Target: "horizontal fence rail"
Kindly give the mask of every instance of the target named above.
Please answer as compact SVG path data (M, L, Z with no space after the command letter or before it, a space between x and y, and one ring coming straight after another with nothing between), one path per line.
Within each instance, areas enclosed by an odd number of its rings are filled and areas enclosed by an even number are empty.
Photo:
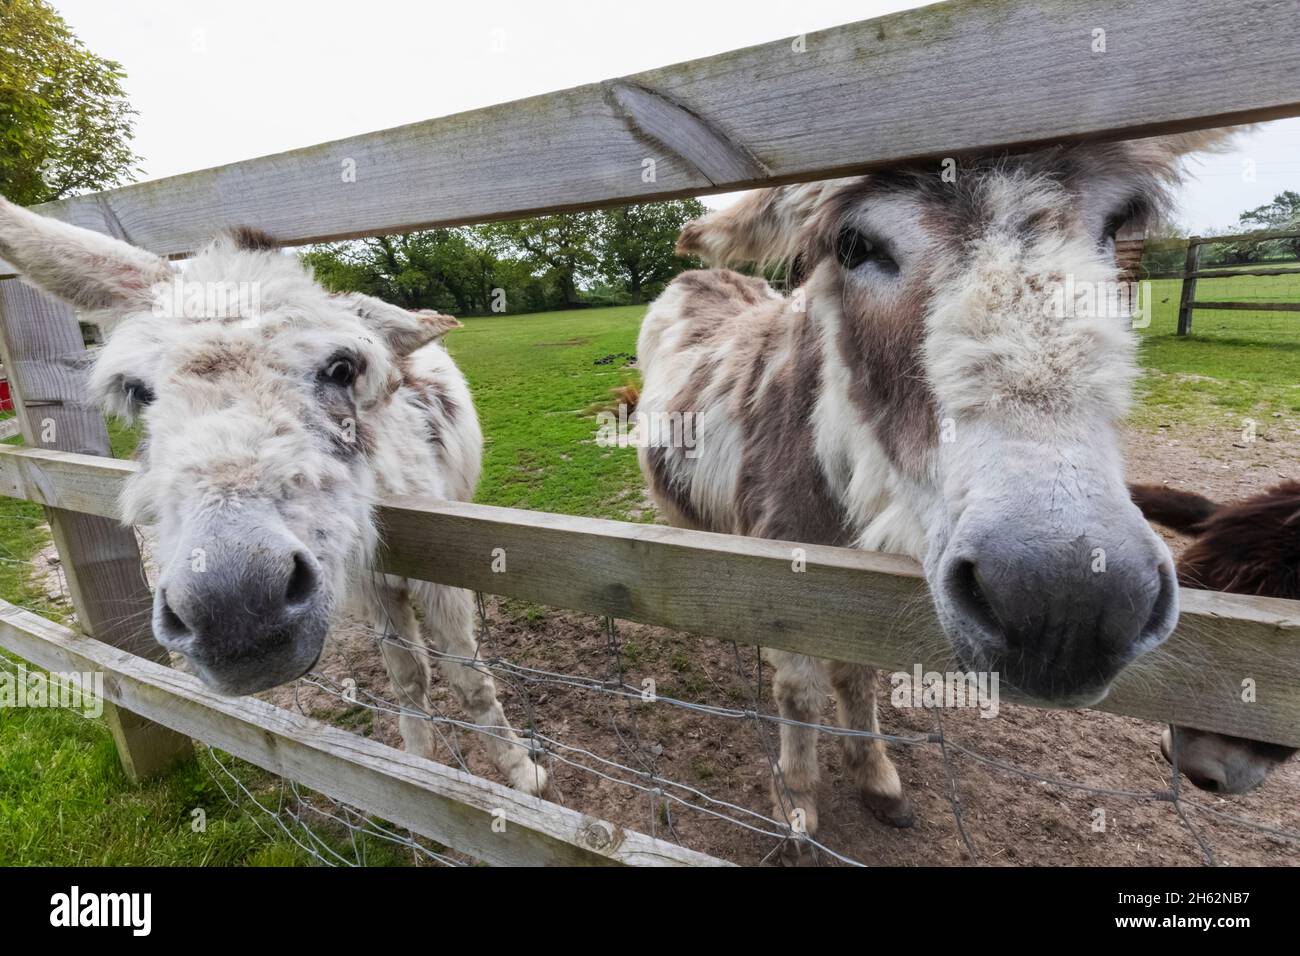
M1225 268L1213 269L1200 269L1201 250L1206 245L1250 243L1300 238L1300 231L1287 229L1283 230L1263 230L1233 235L1207 237L1193 236L1188 238L1184 268L1181 272L1160 273L1147 275L1147 279L1180 279L1182 283L1177 321L1177 335L1190 335L1194 310L1213 310L1267 312L1300 312L1300 303L1291 302L1242 300L1238 301L1200 301L1195 298L1198 279L1232 278L1243 276L1261 277L1300 274L1300 268L1259 266L1240 269Z
M114 648L0 600L0 645L39 667L60 674L102 673L107 702L225 751L269 771L494 865L729 865L724 861L611 824L252 698L231 698L216 694L191 675Z
M1300 238L1300 230L1290 229L1281 230L1258 230L1245 233L1214 236L1191 236L1188 241L1189 245L1210 245L1241 242L1257 242L1293 238Z
M704 635L892 669L954 669L947 659L933 658L945 645L917 563L900 556L451 502L401 498L380 506L384 550L380 568L392 573ZM1182 589L1180 625L1165 646L1129 668L1097 709L1300 747L1300 602ZM0 494L76 511L115 517L121 484L137 468L133 463L36 449L0 448ZM1256 700L1243 702L1243 681L1252 681ZM504 552L506 571L493 571L494 559ZM804 561L805 571L793 570L796 557Z
M1235 0L1228 17L1220 0L954 0L630 76L46 205L40 212L169 255L187 255L223 226L256 225L289 245L636 202L850 174L910 159L1016 148L1082 138L1125 138L1300 115L1300 0Z

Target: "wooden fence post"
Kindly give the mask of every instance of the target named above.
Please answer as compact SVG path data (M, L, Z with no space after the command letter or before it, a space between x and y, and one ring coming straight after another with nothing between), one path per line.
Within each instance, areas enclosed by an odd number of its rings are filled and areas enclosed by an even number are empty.
M1192 314L1195 300L1196 274L1199 270L1200 256L1202 241L1199 237L1189 237L1188 248L1184 266L1177 329L1177 334L1182 337L1190 333L1192 322Z
M111 457L107 428L99 411L85 403L82 371L88 362L80 328L70 307L15 279L0 281L0 349L25 443L29 446ZM158 662L167 663L167 652L153 640L150 624L152 601L134 532L107 518L47 507L46 512L81 630L96 639ZM189 738L105 702L105 715L127 775L134 781L150 775L193 753Z

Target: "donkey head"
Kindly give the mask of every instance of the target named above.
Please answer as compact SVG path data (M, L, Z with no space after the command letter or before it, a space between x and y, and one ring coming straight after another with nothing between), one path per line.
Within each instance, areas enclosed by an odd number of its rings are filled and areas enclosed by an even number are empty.
M1029 154L910 166L848 179L762 191L686 227L678 249L712 261L786 261L801 286L792 297L818 329L825 348L823 387L839 390L838 437L818 434L819 448L848 448L847 457L887 457L891 495L911 506L924 535L925 570L939 618L952 647L967 666L1000 672L1003 681L1026 696L1066 706L1096 702L1122 667L1166 638L1177 618L1177 592L1170 553L1132 504L1124 484L1116 432L1135 376L1136 341L1120 308L1106 314L1117 290L1116 232L1161 211L1186 151L1211 146L1215 137L1202 134L1109 144L1062 146Z
M129 480L121 502L124 521L156 525L159 546L152 629L161 644L186 656L205 683L227 694L250 693L298 677L317 661L334 612L343 602L349 578L374 552L374 476L366 461L374 439L369 424L401 382L398 359L458 324L447 316L408 312L367 296L331 296L291 257L277 253L268 237L243 229L217 239L178 273L159 257L121 242L30 213L0 199L0 253L34 283L89 313L109 334L90 377L90 389L108 412L143 422L139 472Z

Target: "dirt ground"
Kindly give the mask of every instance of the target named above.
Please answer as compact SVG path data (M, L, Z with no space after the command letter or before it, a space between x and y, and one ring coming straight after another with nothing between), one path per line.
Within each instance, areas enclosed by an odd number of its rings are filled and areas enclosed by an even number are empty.
M778 861L778 838L751 829L769 830L769 755L775 752L775 726L748 718L708 714L666 703L646 704L552 681L522 683L498 678L501 695L514 726L525 726L530 710L539 733L574 750L555 748L547 759L560 803L744 865ZM837 743L821 735L820 843L837 855L871 865L1194 865L1206 862L1206 852L1168 800L1111 796L1053 785L957 752L949 753L962 821L975 853L968 851L957 827L943 756L935 744L897 745L890 749L916 810L914 827L900 831L877 822L845 779ZM1096 788L1153 794L1170 789L1168 768L1158 752L1158 725L1092 711L1056 712L1002 705L998 718L985 719L969 709L944 711L946 737L984 758L1037 775ZM1127 441L1130 480L1164 482L1224 500L1243 497L1287 477L1300 477L1300 430L1295 422L1276 420L1259 424L1254 441L1243 441L1238 421L1195 432L1172 423L1157 436L1132 434ZM767 667L756 683L754 650L620 621L615 630L626 684L636 687L652 677L659 695L734 710L750 709L757 689L761 712L774 713ZM481 655L553 673L605 681L614 673L615 656L602 618L490 599ZM1184 785L1184 802L1290 833L1300 833L1300 763L1298 759L1274 772L1263 788L1245 797L1218 798ZM1300 863L1300 843L1190 808L1185 814L1217 862L1239 865ZM340 629L319 669L326 681L356 680L359 686L391 699L372 633L360 625ZM310 687L275 691L273 699L401 746L395 720ZM449 730L439 759L499 780L468 732ZM933 711L895 709L882 694L882 730L904 737L935 730ZM656 777L656 784L680 800L657 799L621 780L648 787L647 778L600 762L597 757ZM443 683L435 680L435 708L449 717L463 718ZM804 862L839 865L833 854L819 853ZM1096 830L1097 810L1104 811L1105 831ZM829 698L824 722L835 723ZM690 786L719 804L674 784Z

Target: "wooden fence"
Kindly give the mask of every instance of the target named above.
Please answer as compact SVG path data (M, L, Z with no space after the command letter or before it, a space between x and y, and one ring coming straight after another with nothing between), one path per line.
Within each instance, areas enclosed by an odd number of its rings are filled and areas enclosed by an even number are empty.
M1087 138L1122 138L1300 115L1300 1L1241 0L1226 18L1217 0L1006 0L996 3L957 0L606 82L40 207L38 211L174 257L191 253L219 228L246 223L296 244L846 175L899 161ZM103 671L120 752L129 771L147 774L186 754L191 736L490 862L596 862L706 864L717 860L582 815L248 699L231 703L165 666L146 629L121 624L149 601L135 538L115 522L117 491L134 465L110 459L102 420L83 404L77 371L86 361L71 311L13 280L0 281L0 340L28 449L0 448L0 493L45 504L84 636L7 605L0 609L0 645L51 670ZM382 568L399 574L709 635L889 668L913 666L918 639L937 632L933 617L896 614L903 604L926 606L918 567L902 557L805 545L806 572L793 572L791 544L464 504L409 500L385 503ZM1110 711L1300 746L1300 603L1184 590L1182 619L1165 652L1121 679L1102 707ZM508 574L491 572L491 551L504 546L511 555ZM1258 685L1258 703L1240 702L1242 679ZM488 825L502 807L512 822L498 835Z
M1239 235L1207 237L1192 236L1189 240L1183 272L1152 274L1149 279L1177 278L1182 280L1177 326L1177 335L1184 336L1190 334L1192 325L1192 312L1197 309L1220 310L1300 312L1300 302L1234 301L1199 301L1195 300L1197 280L1202 279L1244 276L1272 276L1300 274L1300 267L1285 268L1267 267L1237 269L1233 268L1200 270L1201 249L1206 245L1239 242L1260 242L1278 239L1300 239L1300 231L1258 231Z

